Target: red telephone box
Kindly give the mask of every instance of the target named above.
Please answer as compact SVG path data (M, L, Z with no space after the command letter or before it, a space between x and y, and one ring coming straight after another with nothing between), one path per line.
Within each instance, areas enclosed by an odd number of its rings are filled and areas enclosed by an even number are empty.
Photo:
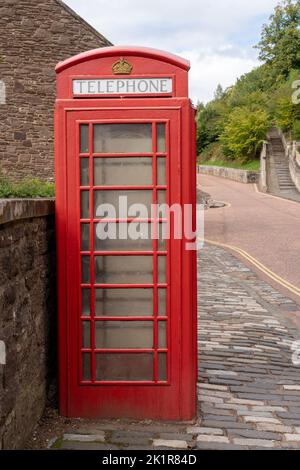
M122 213L117 203L123 195L129 204L141 203L148 209L158 203L166 203L170 206L190 204L193 210L193 226L195 230L196 179L194 110L188 97L188 61L165 52L145 48L125 47L109 47L80 54L57 65L57 95L55 116L56 190L56 211L58 267L59 363L60 410L63 415L71 417L188 420L196 415L197 347L196 306L196 252L187 248L187 236L176 237L174 229L175 219L171 214L169 240L157 235L149 238L98 238L104 221L109 229L115 224L118 229L155 226L158 231L167 223L166 214L153 212L136 218ZM105 217L99 208L108 204L117 208L114 217Z

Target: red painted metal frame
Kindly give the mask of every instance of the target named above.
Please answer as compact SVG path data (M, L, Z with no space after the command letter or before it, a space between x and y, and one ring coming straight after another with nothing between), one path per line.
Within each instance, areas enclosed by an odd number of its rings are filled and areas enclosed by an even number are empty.
M91 219L80 219L85 220L90 224L90 241L91 249L89 252L81 251L81 255L90 256L90 266L91 284L87 285L81 283L81 287L89 288L91 293L92 312L90 317L81 317L80 322L79 331L81 331L82 321L89 322L91 335L91 349L81 348L81 353L86 352L91 352L92 356L92 376L91 381L82 380L80 370L81 361L79 355L79 382L92 385L98 384L107 385L116 384L116 381L97 381L94 376L95 368L95 353L107 352L112 353L122 353L126 352L139 353L152 352L154 355L154 379L150 382L141 381L137 382L127 381L122 381L122 384L137 385L162 383L167 384L171 383L169 379L162 381L158 380L158 353L163 352L170 353L168 348L169 340L166 349L158 349L158 322L163 321L168 325L169 322L168 315L164 317L158 316L157 310L158 306L157 297L157 289L164 287L164 284L158 283L157 276L157 256L168 256L168 251L158 251L158 244L156 239L153 240L153 250L144 252L142 251L115 251L111 252L107 251L96 251L92 249L94 245L93 217L92 208L94 213L93 191L100 188L106 191L113 190L151 189L153 192L153 204L157 204L156 191L160 189L168 190L168 184L161 186L157 186L157 154L156 143L157 145L156 128L157 124L162 123L166 124L166 150L163 154L166 158L169 153L169 125L168 121L162 120L152 120L152 158L153 182L153 186L96 186L92 184L94 180L93 160L95 156L93 148L93 124L99 124L108 122L117 124L121 122L132 123L133 120L113 120L98 121L91 120L89 124L90 126L90 140L89 144L90 154L90 170L89 172L90 186L80 186L80 174L78 174L78 184L80 191L89 188L90 192L90 215ZM114 316L96 317L94 309L94 288L100 285L95 283L94 276L94 257L99 255L102 256L153 256L153 294L154 304L153 317L130 317ZM152 350L143 348L137 349L97 349L94 344L95 336L95 321L152 321L154 330L154 342ZM119 288L135 288L137 284L112 284ZM79 127L84 121L77 121L76 135L79 136ZM97 154L104 158L109 158L110 154ZM150 121L138 120L133 121L137 123L149 122ZM122 157L128 157L123 153L118 155ZM79 147L78 137L76 138L78 149ZM80 203L77 211L80 213ZM103 284L102 286L107 288L107 284ZM120 222L120 219L116 219L115 222ZM170 331L167 325L166 331ZM166 179L168 173L166 168ZM166 357L169 359L169 353ZM155 217L154 222L158 219Z
M196 253L185 249L185 240L175 240L172 232L165 251L157 251L158 241L154 239L152 251L139 252L93 251L94 241L94 225L102 221L93 215L93 190L148 189L153 191L153 203L158 189L166 190L168 203L195 204L195 139L194 112L187 97L187 72L189 65L185 60L161 52L146 49L120 48L107 48L74 57L58 66L58 92L55 117L56 222L58 265L59 369L60 410L63 415L89 417L122 417L162 419L192 419L196 413L197 347L196 308ZM170 138L165 153L157 153L154 146L153 153L125 155L153 157L153 180L150 186L93 186L93 158L119 157L125 154L93 154L93 124L99 122L151 122L153 127L153 142L156 142L156 123L167 122L169 127L167 134ZM71 77L83 75L105 78L111 73L111 65L117 56L124 56L134 64L134 78L146 75L174 76L176 80L176 97L141 98L129 97L109 99L105 98L72 99L69 86ZM92 359L91 371L95 372L95 353L113 353L154 353L154 382L98 382L94 374L89 382L81 380L81 353L89 353ZM98 256L153 256L153 268L157 268L157 256L167 256L167 278L165 283L159 284L156 269L152 284L94 284L94 257ZM153 315L142 317L99 317L94 314L94 288L152 288L154 302ZM94 321L138 321L152 322L154 327L154 349L95 349ZM166 156L168 181L167 186L156 186L156 160L158 156ZM89 154L79 154L79 123L88 123L90 127ZM90 190L90 219L80 219L80 190ZM81 297L80 286L91 289L91 310L89 316L81 316ZM167 289L167 316L159 316L156 290L160 287ZM158 353L167 353L167 367L168 381L158 382ZM90 256L90 284L81 284L81 255ZM80 223L90 223L90 250L81 252L81 230ZM89 158L89 186L80 186L80 158ZM90 348L81 348L81 325L82 321L89 321L91 327ZM158 349L158 320L167 323L167 348ZM162 223L166 219L145 219L149 223L155 221ZM119 219L118 223L133 219Z
M187 72L190 67L189 61L173 54L163 51L151 48L131 46L121 46L117 47L113 46L114 47L107 47L93 50L79 54L64 61L59 63L56 67L56 72L59 73L75 65L83 63L87 61L93 61L99 58L109 58L124 56L136 58L137 56L147 60L152 66L152 60L157 60L175 67L175 73L177 72L176 68L181 68ZM133 70L134 76L138 75ZM174 68L172 70L174 74Z

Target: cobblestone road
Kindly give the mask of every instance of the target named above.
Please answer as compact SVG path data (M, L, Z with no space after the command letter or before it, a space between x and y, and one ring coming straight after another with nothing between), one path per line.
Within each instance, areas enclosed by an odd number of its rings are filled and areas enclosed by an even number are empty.
M63 437L52 440L51 445L55 448L70 449L253 449L300 448L300 366L293 365L291 347L295 341L300 340L300 332L291 320L300 315L300 306L280 294L259 278L232 255L220 248L206 246L198 255L199 289L198 309L199 319L199 353L198 422L186 424L179 423L165 424L148 422L140 423L112 421L90 422L73 420Z

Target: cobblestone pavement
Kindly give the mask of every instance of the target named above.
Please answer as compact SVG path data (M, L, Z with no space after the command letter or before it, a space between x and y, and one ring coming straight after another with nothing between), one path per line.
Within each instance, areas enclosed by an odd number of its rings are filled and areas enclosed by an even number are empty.
M206 246L198 255L199 289L198 309L199 319L198 332L199 346L198 420L194 423L169 423L105 421L91 422L74 420L64 436L51 442L48 447L66 449L233 449L300 448L300 366L293 366L291 345L300 338L300 332L290 319L300 313L300 306L280 294L259 278L232 255L220 248Z

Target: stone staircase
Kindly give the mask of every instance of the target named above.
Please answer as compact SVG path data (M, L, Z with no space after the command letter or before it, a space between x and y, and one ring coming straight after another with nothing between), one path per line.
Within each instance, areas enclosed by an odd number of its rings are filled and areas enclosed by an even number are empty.
M288 157L286 159L285 151L282 140L277 130L278 129L272 129L269 134L269 158L268 179L268 188L271 193L282 197L300 202L300 194L293 181L290 174Z

